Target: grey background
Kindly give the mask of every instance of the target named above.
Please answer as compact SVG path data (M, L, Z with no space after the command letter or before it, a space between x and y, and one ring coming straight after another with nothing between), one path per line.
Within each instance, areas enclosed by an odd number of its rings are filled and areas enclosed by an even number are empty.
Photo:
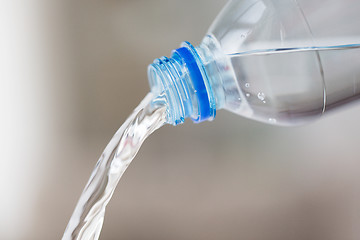
M12 73L25 72L21 69L11 72L8 85L11 90L3 103L8 108L4 113L9 119L3 146L9 150L1 159L2 171L0 178L3 193L1 202L0 239L60 239L82 190L98 158L112 135L148 91L146 68L155 58L170 54L184 39L198 45L212 21L226 1L155 0L53 1L32 0L26 5L14 5L20 17L29 11L35 20L29 26L28 38L20 39L19 49L30 50L17 54L22 57L23 65L33 64L38 71L26 73L26 77L11 79ZM108 207L101 238L138 240L147 239L206 239L279 240L360 239L360 190L359 129L360 104L354 104L309 125L293 128L281 128L254 122L224 111L219 111L215 121L195 125L191 121L176 127L166 126L154 133L146 142L120 182ZM7 24L26 26L26 17L13 24L11 17ZM34 46L42 53L30 51ZM20 58L9 64L16 66Z

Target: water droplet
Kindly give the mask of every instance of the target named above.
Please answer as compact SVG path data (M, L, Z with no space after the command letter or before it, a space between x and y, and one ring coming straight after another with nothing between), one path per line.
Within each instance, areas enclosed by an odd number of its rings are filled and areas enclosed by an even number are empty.
M264 105L266 102L267 101L263 101Z
M239 96L238 100L241 101L241 98Z
M250 87L250 83L245 83L245 87L248 88Z
M276 123L278 121L274 118L270 118L267 120L271 123Z
M248 93L246 93L246 97L250 97L250 94Z
M257 96L259 100L264 101L265 99L265 94L263 92L259 92Z

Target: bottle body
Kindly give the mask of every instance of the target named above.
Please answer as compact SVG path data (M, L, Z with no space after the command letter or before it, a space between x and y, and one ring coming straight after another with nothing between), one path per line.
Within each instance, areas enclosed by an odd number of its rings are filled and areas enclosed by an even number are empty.
M204 69L204 80L209 85L207 89L209 98L213 98L217 109L224 109L249 118L273 124L286 125L300 124L321 116L324 112L344 103L357 99L360 95L360 29L357 25L360 21L360 1L344 1L325 0L321 1L299 0L236 0L228 3L211 26L207 35L199 46L194 48L198 56L200 68Z

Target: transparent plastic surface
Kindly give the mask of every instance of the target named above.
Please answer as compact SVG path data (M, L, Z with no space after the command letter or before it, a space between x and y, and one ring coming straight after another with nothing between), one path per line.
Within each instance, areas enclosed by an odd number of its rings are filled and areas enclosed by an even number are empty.
M216 99L217 109L223 108L246 117L273 124L292 125L306 122L320 116L325 112L337 106L356 99L360 96L360 21L360 1L342 0L233 0L226 5L210 28L207 35L197 49L210 79Z

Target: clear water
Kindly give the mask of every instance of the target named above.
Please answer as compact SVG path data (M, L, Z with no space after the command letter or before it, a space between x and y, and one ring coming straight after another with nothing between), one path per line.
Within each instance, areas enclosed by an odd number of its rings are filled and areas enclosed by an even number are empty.
M292 125L310 121L320 116L331 109L360 97L360 44L349 44L345 45L270 49L244 52L228 55L235 74L231 76L236 80L241 95L234 100L238 101L226 109L249 118L273 124Z
M103 224L106 206L110 200L117 184L125 171L137 153L143 142L150 134L163 125L166 121L166 106L152 102L152 95L148 94L144 99L119 129L110 141L98 161L84 190L83 191L63 236L62 240L94 240L99 238L100 233Z

